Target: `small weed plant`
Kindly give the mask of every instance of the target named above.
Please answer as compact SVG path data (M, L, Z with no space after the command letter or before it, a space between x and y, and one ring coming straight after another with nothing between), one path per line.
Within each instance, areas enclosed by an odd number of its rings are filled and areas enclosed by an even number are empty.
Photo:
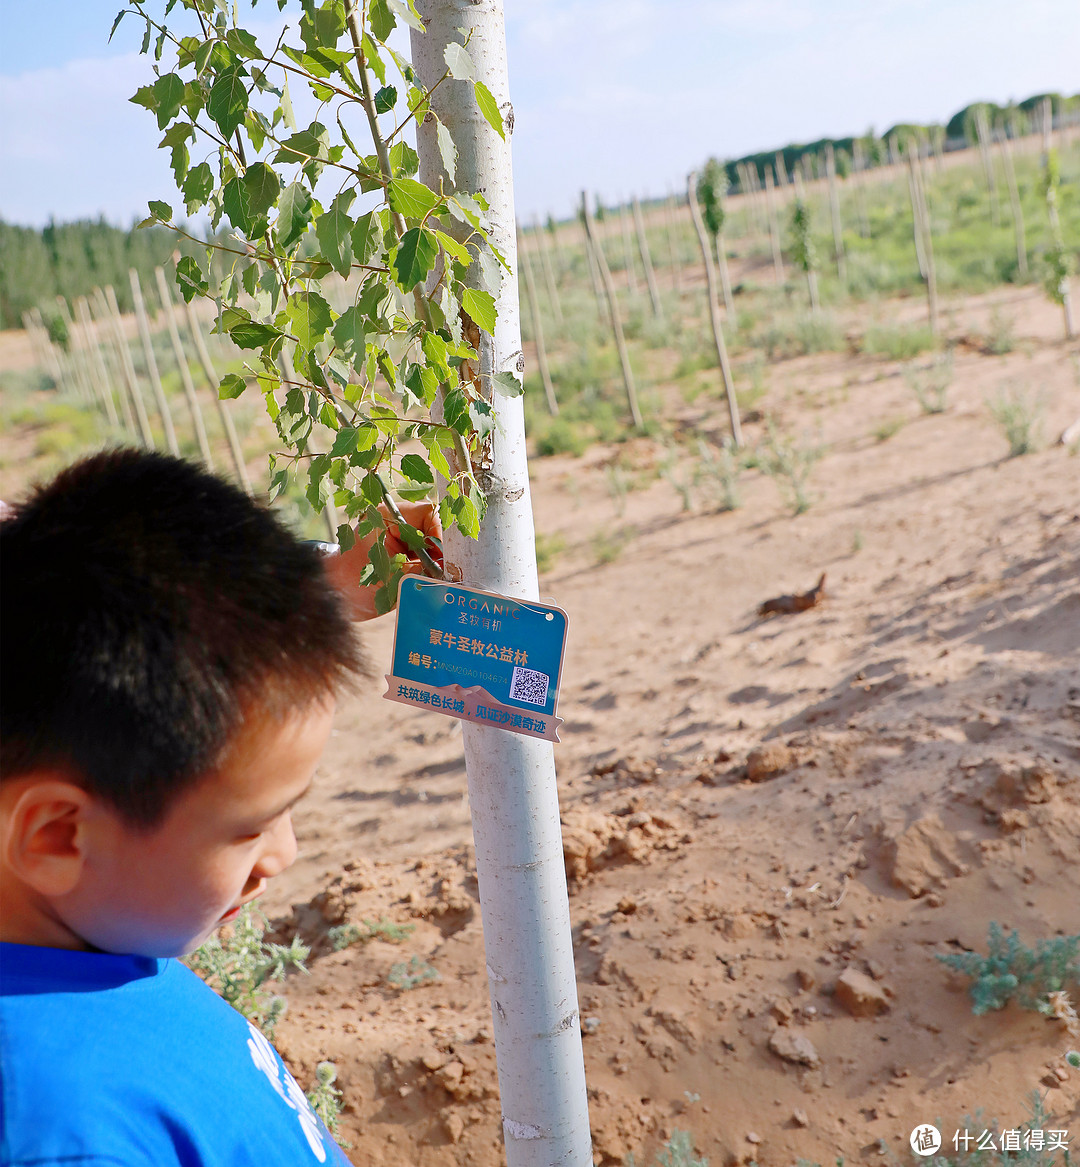
M1002 430L1009 444L1009 457L1017 457L1034 452L1039 448L1040 440L1039 434L1041 417L1041 406L1034 396L1022 388L1014 386L1001 392L987 404L992 416Z
M383 917L377 924L364 919L358 924L350 923L331 927L327 934L334 951L341 951L355 944L364 943L377 938L386 940L393 943L400 943L410 936L415 929L413 924L396 924Z
M950 351L938 356L930 365L919 368L913 363L908 364L903 370L904 381L915 397L923 413L929 415L944 413L947 407L947 395L954 376L953 356Z
M895 435L906 423L906 419L901 415L893 415L880 422L872 431L875 440L879 443L883 443Z
M659 468L660 476L669 483L679 496L683 513L693 510L693 499L694 473L681 458L677 447L672 446L668 448Z
M734 511L741 505L739 479L744 463L729 434L718 449L703 439L698 440L699 456L698 475L712 491L716 502L716 509L720 511Z
M331 1134L341 1146L347 1148L352 1145L339 1137L338 1131L342 1092L335 1084L337 1074L335 1065L329 1061L322 1061L316 1066L314 1087L307 1095L308 1101L315 1112L322 1120Z
M970 994L975 1015L1004 1008L1013 999L1024 1008L1033 1009L1051 1016L1055 1015L1055 994L1066 994L1070 985L1080 984L1080 935L1064 936L1038 941L1034 949L1024 946L1016 930L1006 936L1000 924L995 921L989 925L987 956L975 953L937 954L937 960L971 979Z
M559 534L548 535L538 532L535 536L537 568L539 574L544 575L554 569L558 557L565 548L565 539Z
M611 563L618 559L624 549L631 539L631 533L624 529L614 529L602 528L593 535L591 542L591 549L594 561L597 566L606 565Z
M657 1154L654 1161L654 1167L708 1167L708 1158L695 1158L693 1139L689 1131L674 1128L667 1143ZM626 1160L626 1167L636 1167L634 1156L630 1153Z
M409 962L397 962L392 966L387 978L390 985L400 991L408 991L438 980L440 975L430 962L423 961L418 955L414 955Z
M893 360L909 360L934 347L936 342L933 334L928 326L875 325L868 329L861 342L861 351L869 355L881 356Z
M285 998L269 993L266 986L283 980L290 967L306 973L305 962L310 950L296 937L289 946L266 942L264 936L267 920L253 903L244 906L231 927L218 932L185 960L219 995L272 1039L277 1022L286 1009Z
M814 467L824 453L821 445L798 444L793 437L779 433L770 422L765 444L758 449L755 458L756 465L768 476L773 478L795 516L804 513L811 507L812 499L808 489L808 482Z
M992 355L1004 355L1012 351L1015 346L1015 323L1013 318L999 309L994 309L991 315L988 333L986 339L986 352Z

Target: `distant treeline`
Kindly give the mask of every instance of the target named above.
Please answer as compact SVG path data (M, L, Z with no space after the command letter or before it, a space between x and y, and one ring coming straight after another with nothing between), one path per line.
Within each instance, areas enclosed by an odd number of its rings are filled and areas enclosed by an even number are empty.
M777 150L754 153L725 162L728 182L734 190L742 190L744 173L756 170L758 183L764 186L766 167L789 174L808 169L812 177L824 175L825 155L829 146L833 147L838 173L847 174L856 163L861 167L873 167L891 162L890 149L902 148L913 139L935 151L956 149L977 144L976 125L980 109L985 111L989 127L998 137L1023 135L1038 128L1039 110L1045 98L1050 98L1054 120L1060 122L1080 118L1080 94L1070 97L1056 93L1036 94L1020 102L1002 106L992 102L977 102L964 107L943 124L898 123L879 136L872 129L862 137L826 138L803 144L790 144Z
M124 230L99 219L48 225L41 230L11 225L0 220L0 328L21 328L22 314L34 306L40 307L47 320L51 317L50 306L59 294L69 300L90 293L94 287L114 286L121 311L132 310L129 269L136 268L144 287L154 287L153 268L165 263L178 247L177 237L165 227Z

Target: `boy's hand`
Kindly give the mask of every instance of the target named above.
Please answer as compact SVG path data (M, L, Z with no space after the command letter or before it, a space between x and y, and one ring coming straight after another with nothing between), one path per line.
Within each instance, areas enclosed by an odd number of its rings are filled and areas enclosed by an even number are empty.
M377 540L377 532L371 532L363 538L357 540L349 550L326 558L325 567L329 577L345 600L350 617L356 621L371 619L377 615L374 600L379 584L359 586L359 577L368 563L370 549ZM442 530L436 507L432 503L399 501L397 505L402 517L407 523L427 536L426 550L437 563L442 564L441 536ZM386 525L384 545L388 555L404 554L409 558L403 569L405 574L423 574L423 566L415 554L401 538L399 527L385 506L378 507Z

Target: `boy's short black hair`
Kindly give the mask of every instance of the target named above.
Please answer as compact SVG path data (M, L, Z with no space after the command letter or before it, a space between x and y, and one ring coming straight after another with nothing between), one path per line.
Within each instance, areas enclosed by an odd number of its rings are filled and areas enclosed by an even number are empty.
M148 828L160 822L175 797L214 766L253 708L280 714L331 694L351 674L366 672L358 641L316 550L300 542L273 514L234 486L176 457L123 449L83 459L31 493L0 526L1 633L0 777L8 778L50 765L69 771L74 780L112 805L129 823Z

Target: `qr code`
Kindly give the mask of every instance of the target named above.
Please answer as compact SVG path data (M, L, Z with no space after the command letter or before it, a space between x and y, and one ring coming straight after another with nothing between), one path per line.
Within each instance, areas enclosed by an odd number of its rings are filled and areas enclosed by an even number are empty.
M514 667L510 692L511 699L519 700L542 707L546 705L549 685L549 676L541 672L521 667Z

